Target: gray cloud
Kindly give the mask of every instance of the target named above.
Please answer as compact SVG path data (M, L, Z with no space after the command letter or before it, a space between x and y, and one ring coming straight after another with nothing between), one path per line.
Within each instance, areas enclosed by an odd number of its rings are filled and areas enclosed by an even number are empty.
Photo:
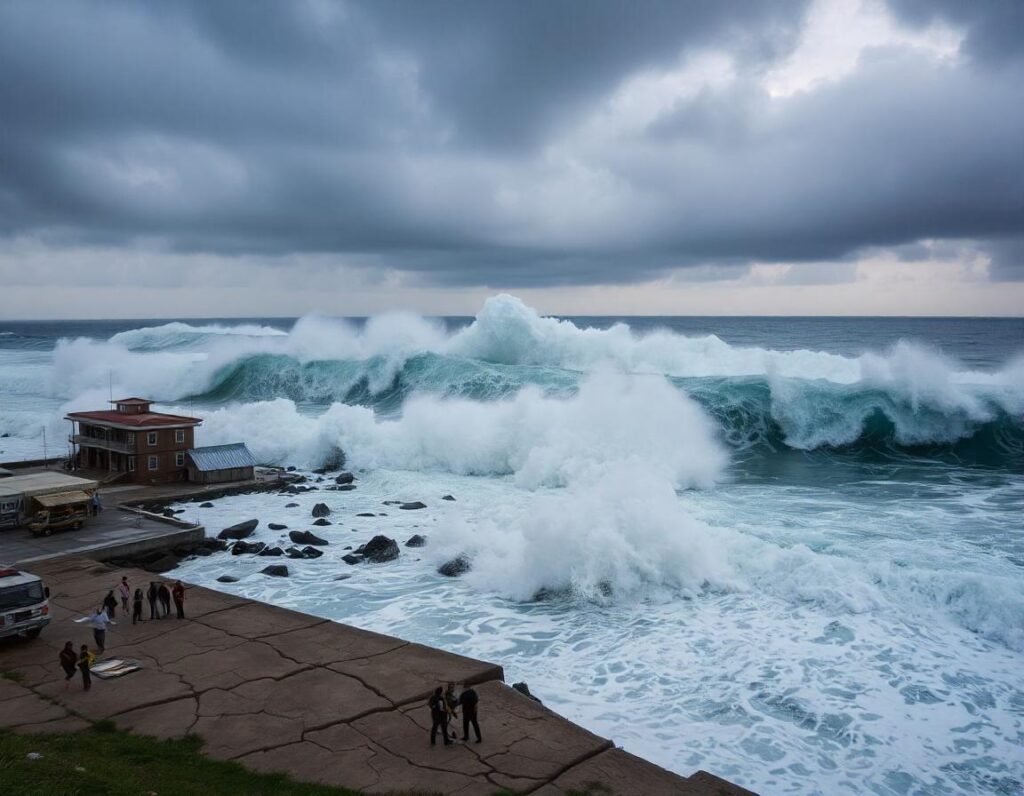
M164 250L247 256L336 253L359 265L408 271L424 284L509 287L632 282L686 267L742 269L747 262L812 262L842 258L869 247L911 245L922 238L1004 240L1024 235L1024 66L1012 57L1021 36L1003 34L1019 4L938 4L893 0L905 24L924 25L939 17L965 30L965 60L939 65L918 52L870 52L852 75L785 100L768 98L759 77L794 48L806 12L805 2L482 2L198 2L190 3L8 3L0 5L0 236L40 238L54 245L150 246ZM651 70L670 69L709 50L727 53L735 61L736 80L680 101L640 131L580 133L626 80Z

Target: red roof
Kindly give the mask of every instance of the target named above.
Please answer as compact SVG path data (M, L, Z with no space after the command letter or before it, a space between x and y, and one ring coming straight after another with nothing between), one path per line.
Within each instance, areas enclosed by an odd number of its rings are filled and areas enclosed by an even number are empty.
M139 413L125 413L114 410L101 411L75 412L68 413L66 419L96 421L102 423L109 423L137 427L187 425L199 425L203 419L155 412Z
M150 404L154 402L152 400L135 397L131 397L122 399L109 401L109 403L116 404L122 404L135 405Z

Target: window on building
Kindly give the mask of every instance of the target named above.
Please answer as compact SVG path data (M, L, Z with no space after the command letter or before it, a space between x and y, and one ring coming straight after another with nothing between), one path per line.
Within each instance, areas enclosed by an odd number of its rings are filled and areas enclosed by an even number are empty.
M183 467L185 463L184 459L185 457L184 452L177 452L176 454L175 463L177 467Z
M157 432L148 432L147 437L147 444L150 446L155 446L157 443Z
M175 443L185 443L185 429L177 429L175 432Z
M134 472L136 468L136 462L134 456L128 456L128 472Z
M148 469L152 471L153 470L157 470L159 465L157 456L148 456Z

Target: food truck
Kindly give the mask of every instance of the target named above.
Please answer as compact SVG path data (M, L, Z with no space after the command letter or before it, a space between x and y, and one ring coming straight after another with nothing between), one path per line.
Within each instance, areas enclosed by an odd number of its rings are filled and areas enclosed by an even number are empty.
M27 526L34 534L45 535L54 531L81 526L87 520L90 499L98 487L98 482L55 471L43 471L0 479L0 529Z

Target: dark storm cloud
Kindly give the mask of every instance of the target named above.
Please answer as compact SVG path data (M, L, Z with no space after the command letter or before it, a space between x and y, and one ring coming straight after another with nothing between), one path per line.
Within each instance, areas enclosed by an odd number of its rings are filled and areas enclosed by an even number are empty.
M923 26L939 19L964 30L965 34L963 49L973 57L983 61L999 61L1009 57L1024 57L1024 3L1019 0L889 0L889 5L900 19L914 25Z
M414 273L422 283L511 287L636 281L676 268L710 263L733 269L749 261L812 261L843 258L864 247L909 244L922 238L1008 238L1021 235L1024 187L1022 68L1008 57L1021 35L997 35L1015 13L1012 6L894 3L906 24L924 25L937 16L963 29L971 58L938 68L916 53L874 53L852 76L787 100L769 99L759 78L794 47L806 12L804 2L484 2L196 2L190 3L8 3L0 5L0 235L41 238L55 246L144 244L177 251L264 255L328 252ZM709 51L728 52L738 70L734 82L681 101L641 130L613 133L596 143L578 131L626 80Z

